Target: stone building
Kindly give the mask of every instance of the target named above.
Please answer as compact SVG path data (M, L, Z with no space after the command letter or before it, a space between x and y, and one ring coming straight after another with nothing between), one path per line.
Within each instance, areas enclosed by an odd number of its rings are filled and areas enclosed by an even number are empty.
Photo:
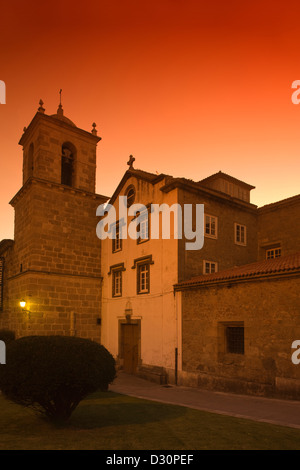
M286 281L274 285L281 287L281 293L275 289L272 299L264 298L263 309L258 309L255 302L260 302L271 283L263 282L254 284L257 260L263 260L266 274L277 259L284 261L287 255L300 251L300 229L299 224L300 200L299 196L260 208L250 203L250 192L254 187L221 172L198 182L164 175L151 174L131 167L124 176L110 201L115 208L118 217L118 196L130 195L130 203L141 203L149 209L154 204L166 205L204 204L204 246L199 250L186 250L186 238L178 239L152 239L151 235L142 240L102 240L102 270L104 274L102 306L102 341L114 354L122 368L131 373L136 373L152 380L175 382L183 384L232 389L254 393L270 393L284 383L287 390L299 387L295 377L300 375L290 359L290 348L299 324L299 279L287 275L286 269L279 276ZM247 345L244 353L233 353L231 361L237 361L232 367L226 367L227 356L220 362L219 346L220 324L237 325L237 330L250 322L245 334ZM234 269L243 273L248 265L253 269L252 276L246 277L247 285L230 290L232 306L225 304L227 289L210 292L206 281ZM255 342L255 331L259 331L263 339L269 331L266 326L273 322L274 326L271 339L273 355L262 352L263 345L262 341ZM288 292L290 286L294 289L283 310L279 310L279 297ZM202 289L190 288L195 275L200 275ZM201 318L202 304L206 305L206 296L216 302L208 301L204 314ZM281 355L287 359L281 363L280 374L276 365ZM149 235L153 214L148 209L148 219ZM286 336L282 338L282 325L287 321ZM254 357L253 351L257 351L256 365L252 364ZM286 376L283 369L282 363L287 365ZM131 216L127 221L127 225L135 218ZM247 337L250 330L253 338ZM204 349L208 354L199 354ZM208 359L210 352L214 358ZM275 276L270 276L272 283ZM252 350L247 347L251 343Z
M295 253L300 250L300 194L278 202L266 205L258 209L258 258L259 260L272 258L274 256L286 255Z
M115 357L119 367L152 380L251 393L295 395L299 387L300 371L290 360L290 346L299 334L299 260L300 244L300 195L259 208L250 202L250 193L255 187L222 172L198 181L147 172L133 168L133 157L128 161L129 167L110 199L95 193L96 149L99 140L94 123L91 133L80 129L64 115L61 104L55 115L46 115L41 101L38 111L18 142L23 148L23 186L10 202L15 211L15 239L0 241L0 327L14 330L18 336L37 334L75 335L101 342ZM187 249L187 243L193 243L189 237L176 238L175 234L178 223L173 207L180 207L184 212L186 206L204 205L203 228L204 243L201 249ZM97 208L108 201L116 214L116 220L108 225L108 237L100 240L95 229L101 220L96 215ZM123 223L128 226L136 221L137 239L121 237ZM153 205L159 205L158 217L161 230L156 238L150 231L154 225ZM127 196L126 216L121 214L120 198ZM170 236L163 237L164 220L170 221ZM228 336L238 344L236 351L230 350ZM135 204L142 204L144 209L129 213ZM21 299L27 304L24 308L20 306Z
M204 204L205 212L205 241L202 250L186 250L186 237L175 239L170 232L170 239L163 239L161 232L159 239L153 239L150 235L153 214L148 210L149 225L149 235L142 240L121 239L116 246L115 240L107 239L102 241L102 260L103 286L102 309L102 342L118 359L121 366L128 372L136 372L146 377L174 380L175 362L181 358L176 355L180 351L176 307L173 285L195 274L218 271L232 266L254 261L257 257L257 207L249 202L251 186L221 172L203 181L196 183L187 179L149 173L131 167L125 174L110 201L119 215L119 196L130 196L130 203L140 203L149 208L154 204L167 204L169 208L174 204L179 204L182 208L186 204ZM243 232L237 240L237 232L242 228ZM127 225L135 217L131 216L127 221ZM234 191L234 197L230 195L229 191ZM174 223L172 218L171 229Z
M180 360L177 383L226 391L295 398L299 398L300 390L300 365L295 365L292 361L292 343L300 337L300 251L298 253L261 261L211 274L198 276L177 284L175 287L181 342Z
M19 336L31 334L70 334L100 340L101 296L101 245L95 231L95 216L97 206L108 199L95 193L96 151L97 144L100 140L94 125L90 133L79 128L65 116L61 104L54 115L46 115L41 101L40 107L29 125L24 131L19 143L23 148L23 186L10 202L15 211L15 227L14 240L3 240L0 244L1 270L3 274L0 322L0 328L11 328ZM20 300L26 301L26 308L21 309Z

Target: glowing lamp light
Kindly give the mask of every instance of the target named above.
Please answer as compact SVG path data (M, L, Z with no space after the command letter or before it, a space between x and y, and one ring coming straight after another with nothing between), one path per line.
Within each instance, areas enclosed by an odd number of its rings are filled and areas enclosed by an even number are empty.
M28 319L30 319L30 314L31 314L30 310L29 310L25 308L27 304L27 303L23 298L19 303L19 304L22 309L24 313L25 311L28 315Z

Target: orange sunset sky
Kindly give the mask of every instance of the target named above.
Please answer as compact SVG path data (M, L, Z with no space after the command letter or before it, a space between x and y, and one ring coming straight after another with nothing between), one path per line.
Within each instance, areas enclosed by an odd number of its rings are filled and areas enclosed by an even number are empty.
M251 201L259 206L299 194L300 106L291 102L293 80L300 80L300 3L296 1L251 1L151 0L42 1L1 1L0 60L0 79L6 83L6 105L0 105L0 238L13 238L13 210L8 203L22 185L22 149L18 144L24 126L28 126L36 111L41 97L47 114L55 114L59 101L59 88L63 89L62 100L64 112L77 126L90 131L95 120L102 141L98 144L97 193L111 196L127 168L126 162L131 153L136 158L135 167L152 172L160 172L200 180L220 170L255 186Z

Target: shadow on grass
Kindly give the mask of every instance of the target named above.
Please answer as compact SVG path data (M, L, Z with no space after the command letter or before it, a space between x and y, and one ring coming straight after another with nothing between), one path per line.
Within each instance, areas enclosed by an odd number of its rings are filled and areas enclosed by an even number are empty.
M186 408L138 399L133 397L107 392L108 393L96 394L90 396L80 404L73 414L69 423L70 427L85 429L101 428L111 426L119 426L124 425L153 423L166 420L175 419L186 414Z
M105 399L106 400L118 398L124 395L117 393L109 391L102 391L104 392L99 391L87 396L81 403L84 403L84 401L103 400Z

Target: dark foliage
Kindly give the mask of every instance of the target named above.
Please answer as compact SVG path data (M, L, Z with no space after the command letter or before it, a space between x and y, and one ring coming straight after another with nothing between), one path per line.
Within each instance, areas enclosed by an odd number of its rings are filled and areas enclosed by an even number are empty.
M82 399L88 395L98 390L107 391L108 385L115 379L115 362L113 357L102 345L89 340L75 337L55 336L31 336L18 339L9 343L6 349L6 365L0 367L0 389L5 397L19 404L33 408L41 412L51 419L66 421Z
M15 340L15 333L13 331L6 329L0 329L0 340L5 342L6 345L10 342Z

